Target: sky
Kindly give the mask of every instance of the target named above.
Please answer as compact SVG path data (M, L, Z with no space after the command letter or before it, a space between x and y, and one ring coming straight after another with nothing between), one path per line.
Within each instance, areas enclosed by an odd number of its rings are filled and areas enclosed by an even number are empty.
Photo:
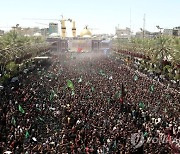
M48 27L48 22L58 22L61 18L61 14L63 14L64 18L70 18L76 21L77 33L79 33L87 24L91 29L93 33L100 33L115 34L115 27L123 28L130 27L134 33L141 30L139 29L143 27L143 19L145 14L145 29L149 31L157 31L156 24L163 28L171 28L175 27L180 26L180 0L0 0L0 29L8 30L11 27L19 23L21 27L32 27L37 26L41 28ZM70 31L72 24L66 22L68 31ZM26 18L33 18L39 20L30 20ZM43 20L45 19L57 19L55 20Z

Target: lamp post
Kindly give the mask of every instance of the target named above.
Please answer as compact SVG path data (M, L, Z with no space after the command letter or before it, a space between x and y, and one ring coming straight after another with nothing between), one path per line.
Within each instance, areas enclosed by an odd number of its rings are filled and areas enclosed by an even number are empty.
M158 25L156 26L159 31L160 35L160 38L159 36L161 43L161 47L160 49L161 53L161 57L160 68L162 71L163 67L164 53L163 47L164 49L164 43L162 43L163 41L162 34L162 30L163 28Z
M145 33L144 29L140 28L141 32L142 32L143 40L143 53L144 51L144 36L145 38L144 31Z

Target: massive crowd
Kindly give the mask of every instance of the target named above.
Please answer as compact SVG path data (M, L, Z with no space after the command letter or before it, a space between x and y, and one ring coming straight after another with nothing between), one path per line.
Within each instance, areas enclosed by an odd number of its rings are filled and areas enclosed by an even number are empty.
M114 154L135 153L179 153L180 123L179 115L180 111L180 92L169 88L126 66L122 63L115 60L100 53L66 53L53 56L50 63L37 63L34 68L19 75L17 81L9 84L1 91L0 104L0 153L9 151L15 154L32 154L46 153L53 154L57 153L80 154L106 154L110 153ZM132 140L132 134L140 132L143 136L144 144L136 146L142 142L137 143ZM146 142L153 138L159 139L164 138L164 142L160 141L155 143L152 141L149 143Z

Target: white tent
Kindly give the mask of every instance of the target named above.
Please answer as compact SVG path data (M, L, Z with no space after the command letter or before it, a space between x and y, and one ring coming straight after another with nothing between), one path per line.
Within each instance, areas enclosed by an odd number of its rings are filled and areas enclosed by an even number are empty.
M49 59L49 57L45 56L43 57L35 57L35 59Z
M0 85L0 90L3 90L4 88L4 87Z
M90 38L92 36L88 35L84 35L81 37L86 38Z
M38 37L39 36L43 36L39 33L36 33L32 36L37 36Z
M57 33L53 33L48 36L53 38L55 37L59 37L61 36Z
M11 154L13 152L9 151L5 151L4 154Z

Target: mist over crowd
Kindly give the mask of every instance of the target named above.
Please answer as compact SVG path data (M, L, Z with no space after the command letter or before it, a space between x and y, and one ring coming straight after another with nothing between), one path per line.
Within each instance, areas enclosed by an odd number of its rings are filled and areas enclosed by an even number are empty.
M27 154L34 153L64 153L81 154L132 153L179 153L179 143L180 131L179 120L180 107L179 103L180 97L180 93L176 90L170 88L157 81L150 79L145 75L127 66L121 61L116 59L114 53L104 54L103 52L75 53L54 53L48 61L37 62L34 67L23 73L18 76L18 81L10 83L1 91L0 104L0 153L8 151L14 153L23 153ZM166 137L166 143L145 143L139 147L135 147L131 141L131 134L142 132L145 141L154 137Z

